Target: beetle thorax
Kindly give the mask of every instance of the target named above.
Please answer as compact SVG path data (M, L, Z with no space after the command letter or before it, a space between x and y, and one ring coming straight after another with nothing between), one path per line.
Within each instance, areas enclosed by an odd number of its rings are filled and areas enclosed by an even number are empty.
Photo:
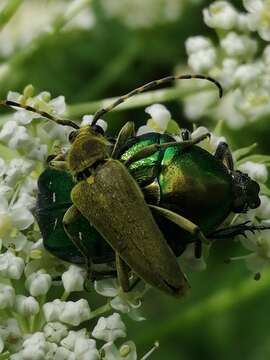
M90 126L85 126L77 131L76 135L73 141L67 158L68 164L71 174L75 177L89 168L90 172L92 167L96 167L99 163L108 158L108 143L105 137L92 131Z

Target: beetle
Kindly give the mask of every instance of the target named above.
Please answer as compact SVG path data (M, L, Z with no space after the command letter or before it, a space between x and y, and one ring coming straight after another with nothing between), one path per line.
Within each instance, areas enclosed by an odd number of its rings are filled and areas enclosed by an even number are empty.
M137 183L127 170L142 161L158 154L159 159L153 168L154 172L167 161L168 167L167 176L169 180L175 170L175 164L169 162L167 158L185 159L182 163L182 183L179 176L173 185L178 184L182 188L178 193L168 187L167 198L160 198L160 181L150 177L151 182L142 187L145 193L154 191L154 205L150 205L153 211L174 223L182 229L188 232L200 242L208 242L199 226L186 217L177 213L180 208L180 213L189 213L194 205L185 196L195 189L198 194L202 183L194 187L185 180L193 181L187 169L194 156L201 160L206 170L217 170L212 179L218 179L217 184L209 182L210 189L221 190L224 199L229 195L235 195L218 215L211 225L201 220L205 211L198 211L194 218L201 222L204 227L214 228L221 223L231 210L244 211L248 206L253 208L259 206L259 185L247 176L221 164L224 158L230 166L231 160L230 153L225 145L217 149L214 157L207 152L201 153L195 145L210 135L205 134L195 139L185 135L181 144L171 139L153 139L152 143L142 147L125 160L123 149L134 135L134 125L128 122L121 130L112 151L109 150L108 143L96 123L100 117L130 97L158 85L178 79L188 79L193 78L206 79L215 83L222 93L222 88L214 79L200 75L185 75L176 77L170 76L147 84L121 97L110 106L97 112L91 126L80 127L70 120L58 119L42 111L10 101L2 101L3 105L21 107L35 112L59 124L71 126L76 129L70 133L71 148L68 153L66 160L53 160L54 165L61 168L66 167L77 182L71 191L72 204L63 217L64 230L84 258L90 273L92 268L92 261L88 254L87 246L80 236L81 232L72 233L71 226L77 223L82 215L112 247L116 254L115 258L118 278L124 291L129 290L128 268L132 269L138 276L150 284L167 293L177 296L183 295L188 287L185 277L177 263L176 258L156 223ZM170 195L178 199L176 204L170 201ZM239 232L239 227L237 231L227 230L226 235ZM203 200L208 197L209 192L203 191ZM161 172L164 183L166 187L166 176ZM123 164L117 160L122 153ZM161 199L168 208L162 207ZM198 204L199 198L192 202Z
M162 153L158 152L147 158L134 163L128 169L141 187L148 205L160 205L165 208L186 216L199 226L209 239L219 239L243 234L248 230L264 229L265 227L244 224L240 224L217 230L217 226L221 224L229 211L239 212L240 209L234 209L230 192L232 188L231 178L228 176L229 170L223 163L218 154L228 147L221 142L213 156L204 150L195 146L186 153L180 154L174 149L167 149ZM72 204L70 197L71 190L76 184L70 174L66 171L49 166L40 176L38 180L38 188L36 212L37 219L43 238L46 249L61 259L77 264L84 264L84 259L81 254L65 233L62 222L65 212ZM93 264L113 263L115 259L113 250L96 230L82 216L73 224L74 228L69 231L81 233L82 241L87 248L87 254L92 260ZM169 245L176 256L180 256L185 249L187 244L196 240L191 236L187 232L183 233L174 223L156 213L153 207L153 215ZM125 161L140 149L152 143L168 142L173 139L167 134L150 133L130 138L120 152L120 160ZM196 164L197 174L205 174L207 166L211 168L210 178L204 179L200 175L197 184L193 182L194 197L190 195L190 191L185 188L179 178L181 174L186 178L191 175L194 179L194 168ZM217 196L210 201L202 201L199 182L208 187L207 193L214 192ZM93 279L102 278L106 276L115 276L115 271L107 271L92 272ZM223 191L216 191L210 188L212 175L216 176L215 186L222 185L223 178ZM196 242L196 257L200 257L200 242ZM183 168L188 155L191 159L191 165ZM186 130L182 133L184 138L190 137ZM178 186L171 187L173 178ZM232 167L231 156L228 164ZM50 162L55 156L49 156ZM188 201L184 201L183 197L188 197ZM220 199L220 195L225 199Z

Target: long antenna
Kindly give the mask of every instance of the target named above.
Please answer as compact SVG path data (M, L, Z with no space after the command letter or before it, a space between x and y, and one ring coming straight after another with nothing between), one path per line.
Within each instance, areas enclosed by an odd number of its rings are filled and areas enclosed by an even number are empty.
M0 105L5 106L9 108L12 107L16 107L27 110L40 115L43 117L53 121L54 122L58 124L66 126L70 126L76 129L79 129L79 126L71 120L63 119L58 118L44 111L42 111L38 109L36 109L28 105L24 105L10 100L1 100L0 103Z
M193 79L201 79L209 81L213 83L218 87L219 91L219 97L222 97L223 93L223 90L221 85L218 81L211 77L198 74L185 74L187 75L171 76L165 77L158 80L155 80L135 89L128 93L118 98L117 100L107 107L101 109L96 112L93 119L92 126L95 125L99 118L120 104L124 102L131 97L135 95L154 88L162 84L172 82L176 80Z

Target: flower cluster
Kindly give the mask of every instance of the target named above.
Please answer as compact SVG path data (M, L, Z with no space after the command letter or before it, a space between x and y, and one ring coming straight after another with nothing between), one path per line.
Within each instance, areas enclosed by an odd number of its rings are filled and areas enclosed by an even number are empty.
M65 21L69 23L65 26L65 30L75 29L89 29L93 27L95 23L95 18L93 13L89 7L84 6L85 0L77 0L70 2L63 0L56 0L52 2L41 0L38 2L31 0L22 3L16 14L12 18L5 28L1 30L0 39L0 54L5 57L12 55L19 48L24 48L42 33L49 33L53 31L54 19L63 15L63 8L65 13L64 15ZM2 0L0 7L0 12L8 4L9 0ZM70 14L76 11L76 8L81 7L83 8L70 20ZM30 17L32 21L28 21Z
M270 40L270 28L269 5L267 1L259 0L243 0L243 4L247 12L237 11L229 1L215 1L202 12L206 25L215 30L219 40L219 44L214 44L210 38L198 36L188 38L186 42L186 48L189 66L194 72L208 74L220 81L225 90L225 95L219 102L213 89L207 87L201 88L198 94L192 84L179 84L179 86L187 86L189 95L184 98L185 113L190 120L194 121L206 115L214 121L223 120L231 129L240 128L248 122L254 122L270 114L269 96L270 72L270 49L269 45L265 45L264 40Z

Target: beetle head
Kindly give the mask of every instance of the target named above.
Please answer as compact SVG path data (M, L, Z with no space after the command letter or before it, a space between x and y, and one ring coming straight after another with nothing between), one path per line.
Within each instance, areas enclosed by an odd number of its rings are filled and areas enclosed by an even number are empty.
M69 168L73 176L76 176L80 173L94 166L99 162L103 161L109 156L108 153L109 146L108 142L104 136L100 133L99 129L94 128L89 125L87 125L77 130L72 131L69 136L69 141L72 143L71 148L68 154L68 162Z
M233 211L237 213L245 213L249 208L253 209L257 208L260 204L260 200L259 196L260 188L258 183L253 180L246 174L239 171L232 171L233 185L234 200L233 205Z

